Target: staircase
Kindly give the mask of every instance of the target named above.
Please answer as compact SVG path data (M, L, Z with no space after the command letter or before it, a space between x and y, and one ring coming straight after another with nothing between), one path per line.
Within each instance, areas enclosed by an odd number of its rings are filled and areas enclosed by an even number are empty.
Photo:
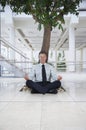
M8 76L13 77L23 77L26 72L24 71L25 65L21 70L21 66L20 68L16 63L17 63L15 60L11 61L13 60L8 60L6 56L5 58L1 53L0 56L0 74L1 78L3 76L10 77ZM25 57L21 51L8 42L3 38L0 38L0 41L2 45L6 47L6 46L10 48L21 56L25 58L24 59L28 61L29 63L29 58ZM22 64L22 62L19 63Z
M4 57L1 55L0 56L0 64L2 68L5 68L5 71L9 73L6 74L3 70L3 74L1 75L6 76L10 76L21 77L26 73L24 71L17 66L15 65L16 64L9 61Z

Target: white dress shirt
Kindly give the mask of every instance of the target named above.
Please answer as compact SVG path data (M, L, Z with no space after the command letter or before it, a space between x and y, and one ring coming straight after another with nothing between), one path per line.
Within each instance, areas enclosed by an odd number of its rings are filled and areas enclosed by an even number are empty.
M42 64L40 63L35 65L34 65L30 74L29 73L29 78L34 81L37 82L41 82L42 80ZM52 81L57 80L57 74L55 69L54 68L54 67L47 63L43 64L45 65L46 75L47 81L49 81L54 80Z

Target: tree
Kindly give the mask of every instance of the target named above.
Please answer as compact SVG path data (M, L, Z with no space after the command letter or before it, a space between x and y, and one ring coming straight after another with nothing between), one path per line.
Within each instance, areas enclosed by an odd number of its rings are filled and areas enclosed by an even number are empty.
M1 0L0 3L3 7L3 8L8 4L11 8L13 12L19 13L24 12L24 13L29 15L30 14L32 15L35 20L35 21L39 23L39 29L40 31L42 24L44 28L44 33L42 46L41 51L45 51L48 55L50 44L51 32L54 27L58 26L59 29L62 29L62 24L66 23L65 22L64 19L64 15L67 15L69 13L73 14L78 15L78 11L77 6L79 6L79 3L83 1L81 0Z

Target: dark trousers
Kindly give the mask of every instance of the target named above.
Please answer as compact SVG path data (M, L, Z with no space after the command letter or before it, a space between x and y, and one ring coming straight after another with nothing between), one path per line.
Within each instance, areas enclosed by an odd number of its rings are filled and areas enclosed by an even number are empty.
M27 80L26 83L27 86L32 89L37 91L37 92L45 94L46 93L53 89L57 89L61 86L61 82L58 80L57 80L53 82L46 82L44 86L43 82L35 82L31 80Z

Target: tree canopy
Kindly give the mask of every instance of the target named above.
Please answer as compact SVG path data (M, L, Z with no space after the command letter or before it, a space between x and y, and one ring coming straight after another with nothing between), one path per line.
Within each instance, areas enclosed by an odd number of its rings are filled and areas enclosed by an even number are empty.
M4 7L3 8L8 4L11 8L13 12L20 13L24 12L24 13L29 15L30 13L36 21L37 22L39 23L39 29L41 29L41 25L48 26L50 26L52 31L52 28L58 26L59 30L60 29L62 28L62 24L65 23L64 19L64 15L67 15L69 13L77 15L78 13L78 9L76 8L80 5L78 4L83 0L0 0L0 4Z
M39 23L39 27L38 25L39 30L41 30L41 25L43 25L44 29L43 41L41 51L45 51L48 54L50 46L50 44L51 32L54 27L58 26L59 29L63 29L61 25L65 23L64 16L65 15L69 14L67 13L78 15L78 7L80 2L82 2L82 0L0 0L0 4L1 4L3 8L3 10L6 5L9 5L13 12L20 13L24 12L25 14L30 15L28 14L32 15L35 20L35 21Z

